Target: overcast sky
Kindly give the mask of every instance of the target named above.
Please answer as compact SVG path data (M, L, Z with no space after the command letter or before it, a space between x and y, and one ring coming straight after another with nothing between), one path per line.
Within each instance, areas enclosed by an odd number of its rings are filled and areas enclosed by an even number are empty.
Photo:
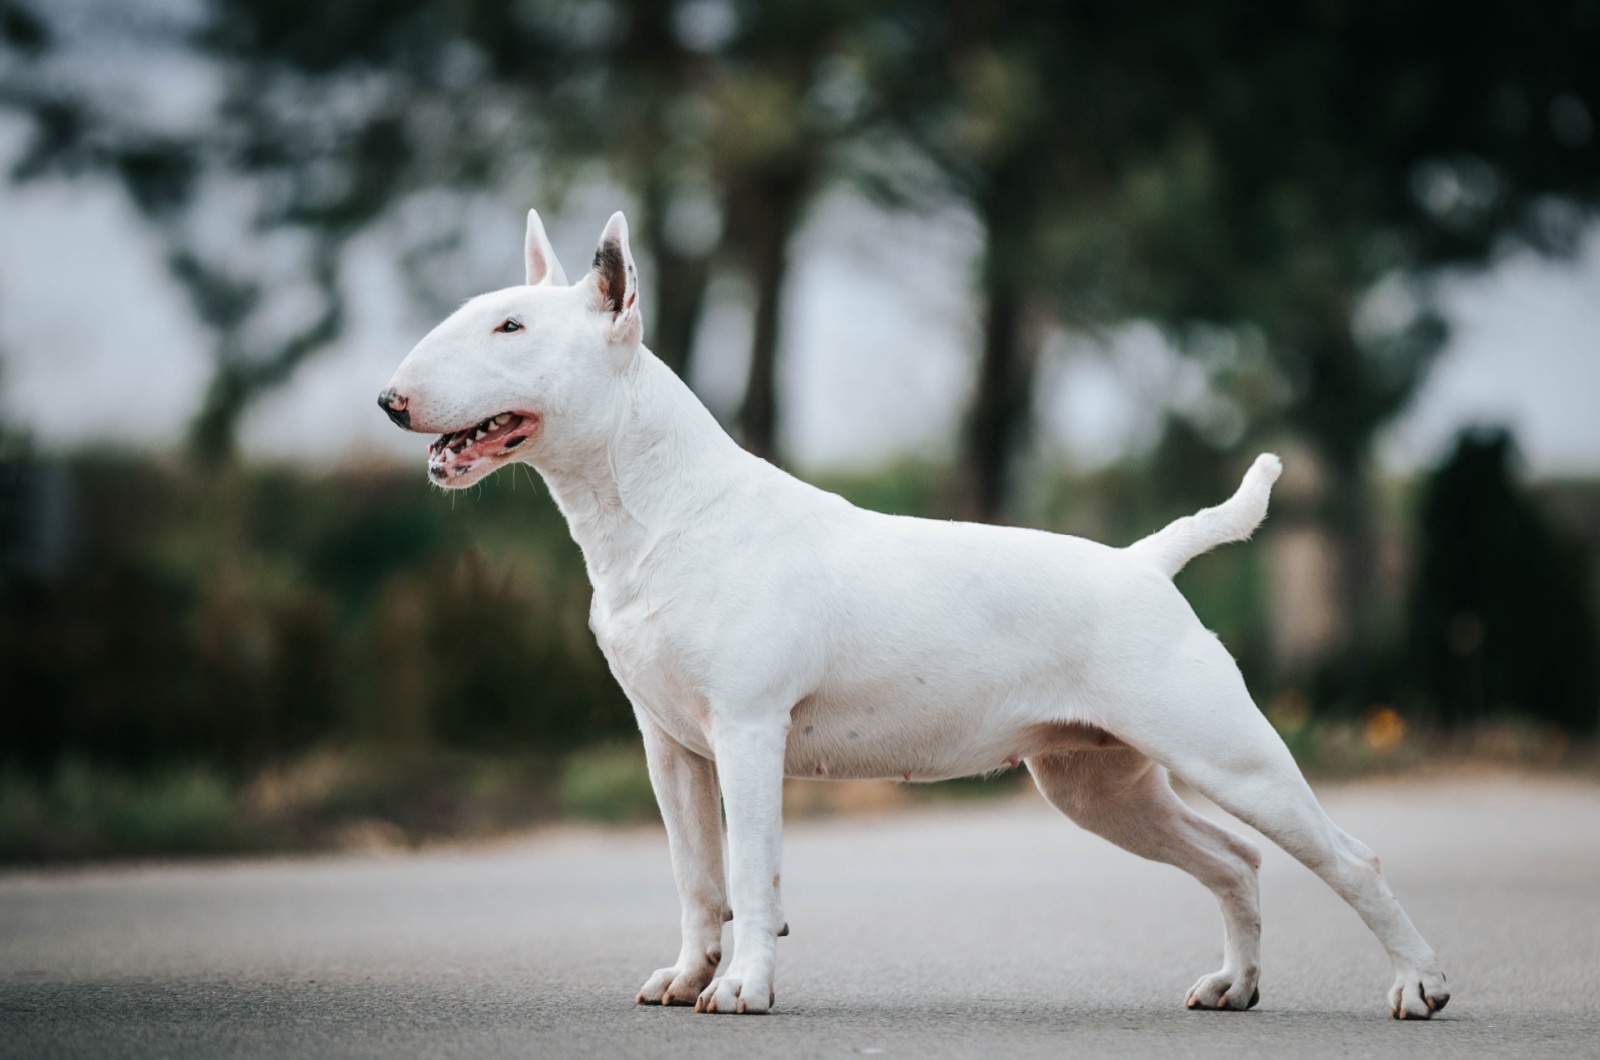
M50 449L86 445L169 447L179 439L208 377L206 339L160 264L157 248L117 189L105 183L0 187L0 411ZM816 211L797 248L783 331L783 431L789 452L804 467L869 467L905 454L947 455L969 388L978 327L969 282L980 238L967 218L886 216L848 199L835 197ZM1491 271L1447 279L1442 300L1454 327L1450 346L1409 413L1382 441L1383 459L1398 470L1432 463L1464 423L1510 424L1536 473L1600 474L1600 236L1596 232L1576 262L1557 263L1516 255ZM248 454L324 464L375 454L421 459L427 441L395 430L373 407L373 396L431 321L398 281L390 264L391 240L379 232L357 244L347 267L352 326L343 338L251 413L243 431ZM1042 373L1041 416L1045 439L1079 465L1096 466L1152 441L1165 403L1180 400L1196 380L1168 354L1154 328L1125 328L1107 349L1052 347ZM730 414L740 392L749 320L738 290L722 285L705 329L692 382L719 414ZM520 275L520 216L512 204L485 211L477 237L485 282L515 283ZM576 277L615 198L597 187L551 224L556 250ZM21 129L0 124L0 156L15 151Z

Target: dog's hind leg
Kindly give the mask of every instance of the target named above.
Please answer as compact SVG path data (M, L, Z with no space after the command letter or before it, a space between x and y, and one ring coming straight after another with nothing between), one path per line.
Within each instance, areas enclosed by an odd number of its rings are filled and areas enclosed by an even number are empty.
M1171 787L1165 769L1137 751L1125 749L1050 753L1029 759L1027 764L1040 790L1051 803L1078 824L1137 855L1181 868L1207 886L1219 901L1225 925L1223 969L1200 979L1189 991L1185 1003L1191 1008L1244 1010L1258 1002L1260 923L1257 871L1261 857L1254 844L1198 814L1180 800Z
M1118 712L1117 736L1161 763L1231 814L1260 831L1323 879L1355 909L1386 949L1397 975L1387 998L1394 1018L1425 1019L1445 1005L1450 996L1438 959L1393 895L1372 850L1337 827L1321 808L1285 745L1251 700L1234 661L1214 636L1197 627L1145 673L1139 701Z

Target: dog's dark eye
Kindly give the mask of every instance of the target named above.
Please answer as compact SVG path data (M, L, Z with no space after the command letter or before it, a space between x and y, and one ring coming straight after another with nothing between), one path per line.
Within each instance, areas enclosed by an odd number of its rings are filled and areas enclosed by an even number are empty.
M500 333L512 333L522 330L523 326L517 320L508 318L494 330Z

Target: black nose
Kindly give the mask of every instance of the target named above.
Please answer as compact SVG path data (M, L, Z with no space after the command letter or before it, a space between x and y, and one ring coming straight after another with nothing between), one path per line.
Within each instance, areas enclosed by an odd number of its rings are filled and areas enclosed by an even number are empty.
M396 425L404 429L410 429L410 415L407 409L407 399L397 394L396 389L390 388L378 395L377 404Z

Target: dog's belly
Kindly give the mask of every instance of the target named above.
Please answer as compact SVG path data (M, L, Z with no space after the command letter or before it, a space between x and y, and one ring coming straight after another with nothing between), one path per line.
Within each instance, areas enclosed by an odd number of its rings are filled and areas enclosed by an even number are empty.
M938 781L1016 767L1024 758L1061 751L1103 751L1127 745L1098 726L1070 720L1030 721L1014 719L999 711L979 719L936 703L896 703L892 708L873 704L811 698L796 706L786 745L785 772L789 777L819 779L896 779L908 781Z

